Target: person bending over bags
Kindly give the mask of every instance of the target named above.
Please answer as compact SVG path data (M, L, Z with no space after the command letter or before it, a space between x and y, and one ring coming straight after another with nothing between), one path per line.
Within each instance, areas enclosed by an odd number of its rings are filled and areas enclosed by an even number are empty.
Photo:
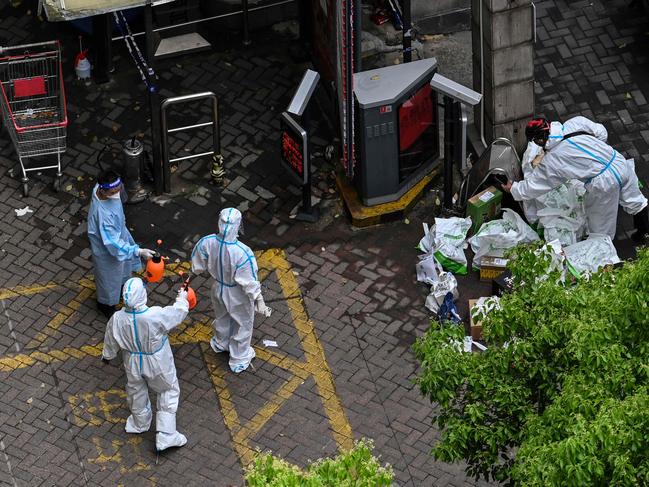
M581 116L570 119L563 124L559 122L550 122L542 117L529 121L526 128L527 139L544 148L545 154L541 162L531 174L522 181L502 185L503 190L511 193L515 201L525 201L535 199L571 179L581 180L586 186L585 205L588 232L608 235L613 239L616 233L618 206L634 217L635 232L632 236L634 241L643 242L649 230L649 215L646 198L640 190L633 160L628 160L606 143L608 134L603 125L594 122Z

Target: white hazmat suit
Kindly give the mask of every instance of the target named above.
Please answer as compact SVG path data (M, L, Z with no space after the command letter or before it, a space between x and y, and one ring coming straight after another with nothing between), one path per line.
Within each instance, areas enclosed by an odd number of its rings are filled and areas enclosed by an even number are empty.
M226 208L220 212L218 221L219 233L208 235L200 239L193 250L191 261L193 273L199 273L207 270L214 280L211 289L211 298L215 315L213 323L214 333L210 343L215 352L229 352L229 366L233 372L239 373L247 369L255 355L255 351L251 346L255 310L268 316L271 310L266 307L261 292L261 286L257 276L258 270L257 262L253 253L249 247L238 241L238 234L241 224L241 212L234 208Z
M552 122L548 141L545 146L545 155L540 165L522 181L512 183L511 193L515 200L524 201L535 199L571 179L578 179L584 183L586 189L585 204L588 232L606 234L614 239L616 231L618 204L630 215L636 215L647 206L647 200L640 191L633 160L628 160L606 143L608 133L602 124L595 123L584 117L578 115L564 123ZM583 131L593 135L579 134L564 140L564 136Z
M142 280L138 278L130 278L124 285L123 296L125 307L114 314L109 321L106 329L103 352L103 359L108 360L115 358L121 349L127 379L126 390L128 403L131 413L127 420L125 429L127 433L141 433L149 430L152 418L152 411L147 388L152 389L157 395L156 428L156 449L160 451L170 447L183 446L187 441L186 437L176 430L176 415L180 393L173 356L167 334L184 320L189 310L186 291L180 290L173 306L162 307L156 306L146 307L147 295Z

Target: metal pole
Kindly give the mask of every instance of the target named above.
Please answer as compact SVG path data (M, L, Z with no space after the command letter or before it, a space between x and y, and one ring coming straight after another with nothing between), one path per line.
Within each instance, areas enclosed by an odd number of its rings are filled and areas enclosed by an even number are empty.
M251 43L249 36L249 15L248 0L242 0L242 8L243 16L242 14L243 26L243 45L248 47Z
M148 89L151 124L151 132L153 167L154 186L156 194L162 194L167 184L171 184L164 181L163 172L163 164L161 152L160 105L160 96L156 89ZM151 0L147 0L145 8L145 37L147 62L150 67L154 68L154 49L152 8Z
M345 44L345 65L346 81L346 113L347 145L346 149L347 165L347 174L351 180L354 174L353 155L353 101L353 62L352 58L354 54L353 47L353 12L354 0L344 0L345 4L345 12L346 16L344 20L346 26L345 31L346 35Z
M443 188L444 195L443 200L443 205L445 209L452 209L453 204L452 200L453 194L453 123L453 99L445 95L444 100L444 166L443 171L444 175Z
M93 36L95 56L95 63L93 73L96 84L103 84L110 81L110 73L112 70L112 46L111 42L112 28L112 14L100 14L92 17Z
M403 0L403 26L402 30L403 40L402 39L403 47L403 62L407 63L412 61L411 38L411 30L412 26L411 15L411 0Z

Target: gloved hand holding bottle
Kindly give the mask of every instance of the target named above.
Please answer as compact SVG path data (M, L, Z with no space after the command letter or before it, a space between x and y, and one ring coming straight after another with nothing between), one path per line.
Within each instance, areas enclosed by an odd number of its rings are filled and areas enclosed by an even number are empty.
M149 249L141 248L140 247L138 254L138 255L146 260L148 260L152 258L155 254L155 252Z

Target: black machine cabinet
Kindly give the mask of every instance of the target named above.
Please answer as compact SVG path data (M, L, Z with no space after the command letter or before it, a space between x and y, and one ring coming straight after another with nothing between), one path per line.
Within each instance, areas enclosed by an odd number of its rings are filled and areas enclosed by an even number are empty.
M417 183L439 163L439 148L440 130L438 120L437 95L430 87L430 81L437 68L437 62L434 57L410 63L371 70L354 74L355 114L355 145L356 165L354 173L354 182L363 204L370 206L397 200Z

